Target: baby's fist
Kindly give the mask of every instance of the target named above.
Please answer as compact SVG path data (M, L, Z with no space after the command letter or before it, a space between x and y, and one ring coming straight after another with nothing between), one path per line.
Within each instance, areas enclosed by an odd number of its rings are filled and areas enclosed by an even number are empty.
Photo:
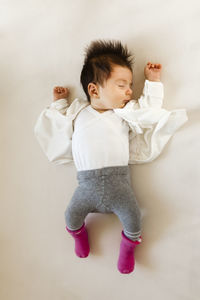
M150 62L148 62L144 69L144 74L146 79L150 81L160 81L162 65L160 64L154 64Z
M67 98L69 94L69 90L67 88L56 86L58 87L54 87L53 91L54 101L56 101L60 99L64 99L62 98L66 99Z

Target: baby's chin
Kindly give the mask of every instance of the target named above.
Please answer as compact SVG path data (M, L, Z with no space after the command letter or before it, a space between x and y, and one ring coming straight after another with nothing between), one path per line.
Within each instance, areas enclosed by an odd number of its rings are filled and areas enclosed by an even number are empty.
M114 106L111 108L112 110L117 109L121 109L125 107L125 104L123 104L116 106L114 108Z
M116 109L123 108L125 107L127 103L123 102L124 103L118 104L113 105L112 109Z

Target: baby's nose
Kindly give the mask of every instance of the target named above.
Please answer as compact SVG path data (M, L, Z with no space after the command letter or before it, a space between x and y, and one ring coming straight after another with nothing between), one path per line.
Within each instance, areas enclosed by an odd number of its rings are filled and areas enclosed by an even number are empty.
M133 92L131 88L130 88L125 92L127 93L125 94L132 95Z

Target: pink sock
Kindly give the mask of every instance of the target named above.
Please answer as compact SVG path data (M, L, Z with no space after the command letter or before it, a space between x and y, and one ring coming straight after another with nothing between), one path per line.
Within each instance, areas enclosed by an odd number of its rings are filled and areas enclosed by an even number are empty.
M69 230L66 226L66 230L71 234L75 241L75 252L78 257L84 258L88 256L90 251L90 249L88 239L88 234L84 223L83 226L79 229L75 231L73 231Z
M141 241L133 241L128 238L125 236L123 230L122 233L122 238L120 246L120 252L118 262L118 270L122 273L126 274L131 273L134 269L135 262L134 255L134 250L136 246L137 245L141 243Z

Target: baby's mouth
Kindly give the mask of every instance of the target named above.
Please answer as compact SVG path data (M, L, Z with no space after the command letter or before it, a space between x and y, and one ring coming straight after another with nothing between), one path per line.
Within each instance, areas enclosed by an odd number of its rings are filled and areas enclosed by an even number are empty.
M125 105L131 100L124 100L122 104L121 103L121 108L125 107Z
M131 100L125 100L124 103L124 107L129 101Z

